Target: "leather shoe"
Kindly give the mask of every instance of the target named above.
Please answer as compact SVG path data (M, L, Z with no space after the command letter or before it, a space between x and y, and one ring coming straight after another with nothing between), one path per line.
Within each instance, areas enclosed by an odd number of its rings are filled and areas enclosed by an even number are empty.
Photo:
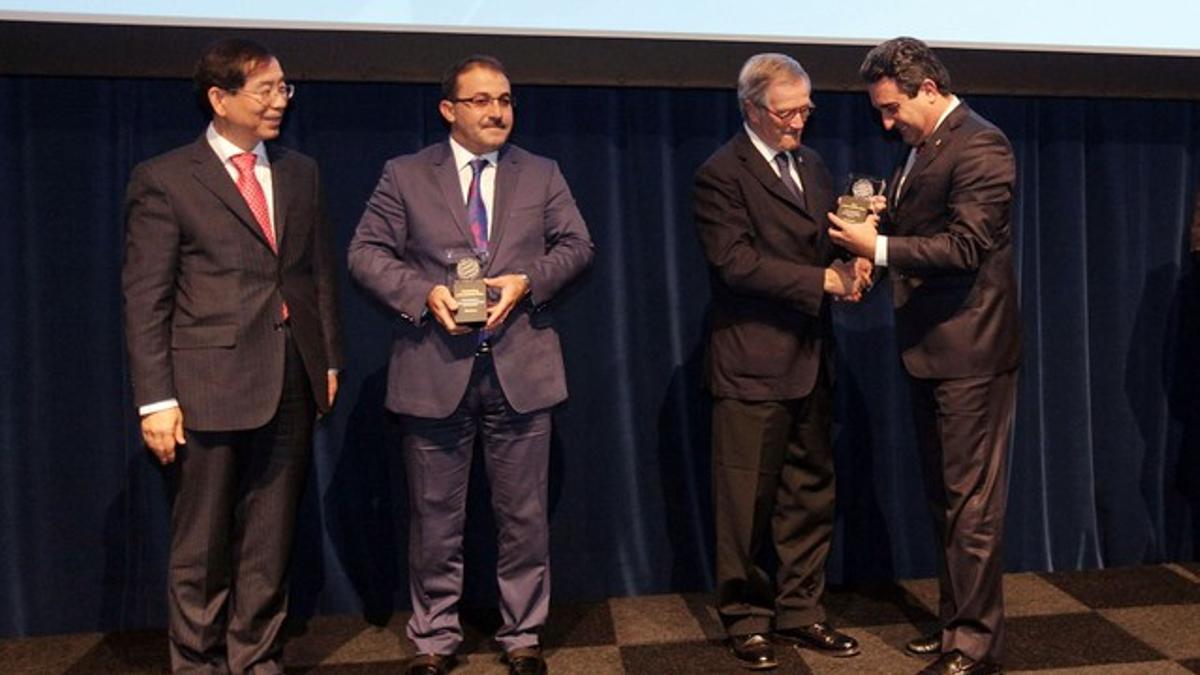
M535 647L513 649L504 656L507 663L509 675L546 675L548 671L546 663L539 648Z
M919 636L908 641L905 646L905 650L910 654L920 656L926 656L939 653L941 650L941 632L939 631L926 635Z
M764 670L773 669L778 666L774 653L773 645L766 636L758 633L741 636L734 636L730 638L732 651L742 667L751 670Z
M826 622L820 622L806 626L777 630L776 634L785 639L806 647L814 649L831 656L840 657L847 657L857 655L860 651L858 643L854 638L834 629Z
M957 650L953 650L944 654L938 659L919 672L918 675L991 675L1003 673L999 665L989 661L977 661L968 657Z
M410 662L406 672L409 675L445 675L456 663L455 655L419 654Z

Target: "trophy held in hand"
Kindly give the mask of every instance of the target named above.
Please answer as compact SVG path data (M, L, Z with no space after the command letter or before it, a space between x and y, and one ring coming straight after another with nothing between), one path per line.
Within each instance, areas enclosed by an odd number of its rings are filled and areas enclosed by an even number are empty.
M451 290L458 307L455 313L455 322L460 325L477 326L487 322L487 290L483 279L482 266L479 258L473 255L463 255L453 259Z
M848 180L847 194L839 196L837 202L837 216L848 222L855 223L864 223L872 211L871 206L874 196L883 194L886 185L885 181L869 176L857 174L851 174Z

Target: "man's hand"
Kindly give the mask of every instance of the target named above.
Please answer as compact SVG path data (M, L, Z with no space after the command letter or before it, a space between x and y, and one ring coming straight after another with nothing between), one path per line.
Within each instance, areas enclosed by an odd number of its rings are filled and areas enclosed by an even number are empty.
M528 292L529 288L528 277L523 274L506 274L498 277L483 279L487 287L499 289L500 297L487 311L488 316L485 329L492 330L504 323L511 311L516 305Z
M141 420L141 427L143 439L147 447L157 457L161 464L165 465L174 461L176 445L184 445L186 441L184 433L182 412L178 406L145 415Z
M862 298L861 291L865 284L857 275L855 262L836 260L824 271L824 291L837 299L856 302Z
M874 264L870 259L863 257L855 257L852 263L855 278L863 292L871 290L872 285L872 276L874 269Z
M331 409L333 407L336 399L338 388L338 373L331 371L327 373L327 384L328 404Z
M876 194L871 197L870 210L872 214L880 214L886 211L887 207L887 199L885 195L881 194Z
M471 332L470 327L459 326L454 319L454 313L458 308L458 304L448 287L444 285L437 285L430 292L427 298L427 306L430 311L447 332L453 335L462 335Z
M844 220L833 213L828 213L827 217L833 225L829 230L830 238L852 254L874 260L878 224L879 218L874 214L868 215L866 220L861 223L854 223Z

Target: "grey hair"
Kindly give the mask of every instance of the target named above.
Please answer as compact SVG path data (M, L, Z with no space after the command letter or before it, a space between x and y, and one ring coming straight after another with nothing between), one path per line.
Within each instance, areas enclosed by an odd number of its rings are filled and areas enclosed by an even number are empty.
M752 56L744 63L739 73L737 91L739 107L744 119L746 114L745 105L748 102L761 106L766 106L765 92L772 83L781 80L801 80L811 84L811 80L802 66L792 57L779 53L761 53Z

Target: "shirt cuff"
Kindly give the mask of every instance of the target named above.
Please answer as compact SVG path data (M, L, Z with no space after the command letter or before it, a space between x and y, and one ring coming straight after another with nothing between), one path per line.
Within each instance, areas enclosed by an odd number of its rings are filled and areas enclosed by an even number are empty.
M888 237L883 235L877 235L874 256L874 266L885 267L888 265L888 251L887 247Z
M138 411L140 416L144 416L167 409L179 407L177 399L173 398L145 405L139 407Z

